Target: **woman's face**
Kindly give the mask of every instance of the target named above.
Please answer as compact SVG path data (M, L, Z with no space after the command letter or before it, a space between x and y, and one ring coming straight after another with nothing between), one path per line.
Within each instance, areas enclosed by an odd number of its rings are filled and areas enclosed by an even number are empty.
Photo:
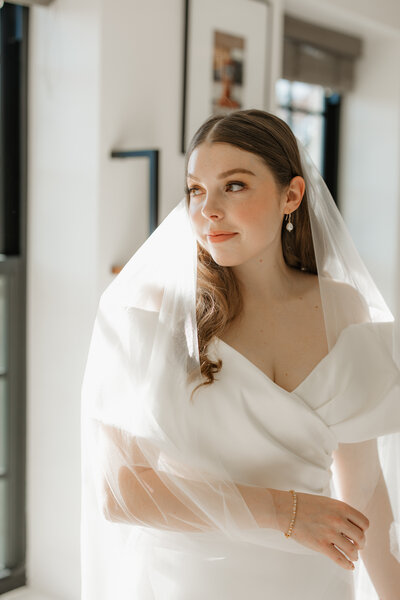
M285 196L278 188L272 172L259 156L227 143L201 143L191 154L188 162L187 185L189 192L189 214L198 242L209 252L216 263L222 266L233 266L242 264L252 258L261 259L268 253L274 252L281 243L281 229L284 213L289 211ZM229 236L210 236L221 231L233 233Z

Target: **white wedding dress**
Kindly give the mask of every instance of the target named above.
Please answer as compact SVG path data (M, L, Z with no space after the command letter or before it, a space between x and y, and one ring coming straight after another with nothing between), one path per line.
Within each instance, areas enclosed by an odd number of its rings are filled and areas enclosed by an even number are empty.
M217 474L219 460L235 481L251 485L333 496L332 471L332 453L340 442L357 442L400 431L400 373L390 357L392 323L351 324L343 330L332 349L293 392L288 392L275 383L243 355L220 339L215 339L209 350L210 355L223 360L223 365L214 384L200 388L193 404L175 406L168 394L157 415L165 430L176 436L178 419L185 430L185 441L193 434L202 453L203 467ZM361 600L354 590L354 573L340 567L327 557L303 546L274 529L259 529L256 534L263 537L263 545L231 541L216 533L166 532L146 527L135 527L136 553L119 566L122 571L134 573L135 589L131 600L356 600ZM118 576L116 572L115 598L118 598Z

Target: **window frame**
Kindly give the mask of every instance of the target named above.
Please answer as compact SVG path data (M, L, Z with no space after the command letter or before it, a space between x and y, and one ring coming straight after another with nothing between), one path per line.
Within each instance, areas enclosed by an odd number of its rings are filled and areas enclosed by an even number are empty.
M322 157L322 163L321 174L338 208L340 208L340 200L338 192L339 168L339 147L341 107L342 95L325 88L324 99L324 105L322 111L304 109L296 107L293 103L291 92L288 103L284 104L280 103L278 98L277 105L278 108L288 111L290 117L293 112L319 116L323 117L322 149L321 153ZM290 85L290 90L294 81L288 80ZM288 125L292 128L290 119ZM308 85L316 85L305 82Z
M0 566L0 595L27 584L26 567L26 282L27 148L27 103L29 7L5 3L0 10L1 43L0 66L1 89L0 94L0 163L2 167L0 175L0 218L3 225L0 237L0 275L6 279L6 369L0 376L6 380L6 430L8 434L6 442L6 465L4 471L0 472L0 479L8 481L5 546L5 567Z

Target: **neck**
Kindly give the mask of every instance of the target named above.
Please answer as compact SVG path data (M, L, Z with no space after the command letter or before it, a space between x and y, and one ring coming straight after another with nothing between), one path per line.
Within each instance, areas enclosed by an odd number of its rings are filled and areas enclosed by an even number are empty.
M269 249L261 255L254 257L243 264L231 267L238 279L242 290L244 300L246 304L263 303L279 303L291 297L295 289L298 274L297 270L292 268L287 265L284 259L280 240L274 252Z

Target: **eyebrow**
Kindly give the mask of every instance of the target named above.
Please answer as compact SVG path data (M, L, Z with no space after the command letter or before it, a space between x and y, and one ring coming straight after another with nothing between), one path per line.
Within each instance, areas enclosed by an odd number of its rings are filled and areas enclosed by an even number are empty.
M255 176L255 173L247 169L241 168L236 168L220 173L216 178L221 179L233 174L234 173L242 173L249 174ZM200 180L192 174L188 172L187 177L188 178L194 179L198 181Z

